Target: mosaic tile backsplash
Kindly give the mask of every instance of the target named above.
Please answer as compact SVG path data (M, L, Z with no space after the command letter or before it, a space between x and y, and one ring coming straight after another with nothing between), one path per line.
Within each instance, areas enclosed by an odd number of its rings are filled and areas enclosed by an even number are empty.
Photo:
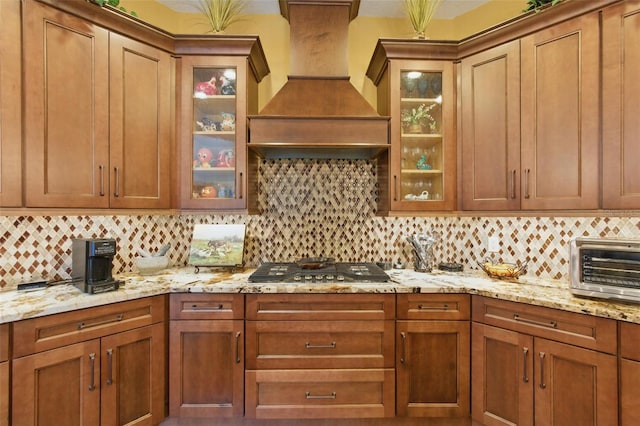
M501 241L498 256L502 261L528 260L528 274L545 278L568 279L568 243L575 236L592 236L626 238L640 238L640 216L620 217L376 217L374 196L376 192L375 163L367 160L264 160L260 166L259 177L261 214L257 215L126 215L0 216L0 287L11 288L24 281L41 278L53 280L69 278L71 273L71 238L116 238L119 250L114 261L114 273L135 270L133 262L138 247L154 252L167 242L171 244L169 255L173 265L186 265L193 226L199 223L243 223L247 225L245 248L245 266L256 266L265 261L286 261L308 256L328 256L340 261L387 261L402 262L410 266L411 252L405 237L417 233L435 231L441 235L441 242L434 247L437 261L458 262L477 270L476 261L486 257L487 237L496 235Z

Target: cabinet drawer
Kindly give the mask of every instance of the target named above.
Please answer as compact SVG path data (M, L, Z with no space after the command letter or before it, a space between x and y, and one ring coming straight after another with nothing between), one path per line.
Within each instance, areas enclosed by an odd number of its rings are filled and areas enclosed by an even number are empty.
M183 294L172 294L170 297L170 319L189 320L214 319L244 319L244 296L241 294L218 294L187 293Z
M394 385L395 377L393 369L375 369L373 370L277 370L247 371L245 375L246 385L246 395L245 415L249 418L351 418L392 417L395 413L395 392Z
M246 296L246 315L248 320L378 320L395 318L395 294L314 294L310 295L292 294L252 294Z
M415 320L469 320L471 311L470 306L470 296L463 294L397 294L397 313L398 319Z
M394 320L385 321L246 321L246 361L248 369L345 368L371 368L394 367Z
M619 330L620 336L620 356L624 358L640 361L640 345L637 344L640 342L640 325L626 322L620 322Z
M165 317L165 296L155 296L153 297L140 299L64 313L15 322L13 326L13 356L18 357L115 333L164 321Z
M9 324L0 324L0 362L8 360L9 354Z
M472 300L472 315L474 321L483 323L528 334L600 351L615 354L617 350L617 326L614 320L542 307L482 297L474 296Z

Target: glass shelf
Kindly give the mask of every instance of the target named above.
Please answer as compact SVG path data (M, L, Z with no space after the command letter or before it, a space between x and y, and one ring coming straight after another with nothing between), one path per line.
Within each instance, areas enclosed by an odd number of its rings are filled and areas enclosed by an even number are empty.
M403 201L417 202L440 201L443 195L443 176L444 172L442 122L443 115L442 80L442 72L424 71L418 69L401 71L399 84L401 95L399 102L401 123L400 129L400 194Z
M235 92L236 88L236 69L232 67L194 67L193 72L193 106L192 147L193 159L191 184L192 199L235 198L236 178L236 129L235 122L237 103Z

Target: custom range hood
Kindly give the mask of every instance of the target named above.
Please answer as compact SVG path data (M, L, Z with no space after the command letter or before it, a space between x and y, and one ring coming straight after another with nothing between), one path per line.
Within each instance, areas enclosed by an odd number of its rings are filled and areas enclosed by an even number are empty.
M389 117L381 117L350 83L348 73L348 23L357 16L360 0L279 0L281 13L290 22L290 73L288 81L267 104L259 114L248 117L249 134L248 147L265 158L372 158L389 149Z

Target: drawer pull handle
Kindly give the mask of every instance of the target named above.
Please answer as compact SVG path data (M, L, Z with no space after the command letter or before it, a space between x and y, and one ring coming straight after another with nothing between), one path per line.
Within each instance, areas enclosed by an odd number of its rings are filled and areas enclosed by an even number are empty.
M91 353L89 354L90 366L91 382L89 386L89 391L94 391L95 389L95 353Z
M512 318L516 321L549 328L557 328L557 322L555 321L540 321L532 319L522 317L518 314L514 314Z
M240 360L239 349L239 342L241 334L241 332L236 332L235 339L235 361L238 365L240 363L241 359Z
M78 323L77 327L78 331L86 328L99 326L104 325L111 323L118 322L123 320L124 316L123 314L118 314L115 318L97 322L90 323L88 324L83 321L83 322Z
M211 311L222 310L223 308L223 304L220 304L216 306L201 306L194 304L193 303L190 310L201 311Z
M545 389L546 385L544 381L544 365L545 353L540 351L539 355L540 359L540 383L539 385L541 389Z
M336 392L332 392L331 394L327 395L312 395L310 392L306 391L305 394L306 399L335 399L336 397Z
M418 307L419 310L448 310L449 308L450 307L446 304L439 306L431 306L419 304Z
M523 347L523 382L528 383L529 381L527 370L527 361L528 353L529 349L525 347L524 349Z
M336 348L336 342L331 342L330 344L326 345L314 345L309 342L306 342L305 344L305 348L309 349L316 348Z
M406 334L403 332L400 333L402 344L402 350L401 355L400 362L404 364L406 360Z
M107 385L111 385L113 382L113 349L109 349L105 352L107 353L108 363L108 376L106 382Z

